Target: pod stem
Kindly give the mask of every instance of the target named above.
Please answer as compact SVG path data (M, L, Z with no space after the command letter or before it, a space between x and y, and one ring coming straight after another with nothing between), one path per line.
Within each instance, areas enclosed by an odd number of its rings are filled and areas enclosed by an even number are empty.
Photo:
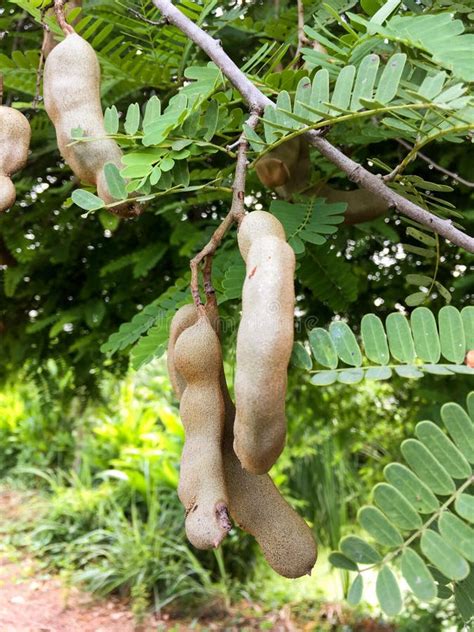
M245 214L245 189L247 168L248 164L247 155L249 144L244 131L237 142L238 146L236 164L232 188L233 192L231 208L202 250L190 261L191 275L190 289L196 307L202 305L199 289L199 267L202 261L205 260L203 274L204 288L207 300L214 295L214 289L212 285L212 260L215 253L227 231L234 222L239 226ZM255 108L245 123L248 128L255 129L259 121L261 109Z
M54 0L54 9L56 16L58 24L66 36L75 33L74 29L66 20L64 13L64 6L68 0Z

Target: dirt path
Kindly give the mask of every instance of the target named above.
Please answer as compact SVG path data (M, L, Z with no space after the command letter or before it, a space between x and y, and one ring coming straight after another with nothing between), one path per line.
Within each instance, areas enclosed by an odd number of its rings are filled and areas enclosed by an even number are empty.
M12 559L9 555L0 557L0 631L5 632L133 632L135 628L132 615L123 604L112 600L97 602L92 600L91 596L80 592L76 588L67 589L58 577L43 574L31 559ZM147 626L149 630L156 629L156 625L152 628Z
M158 622L149 622L140 628L135 627L132 613L125 603L116 599L98 600L74 587L67 587L60 577L43 571L38 562L12 547L8 546L7 539L3 534L7 534L9 525L20 522L25 519L25 509L29 504L27 495L0 488L0 632L137 632L138 629L147 632L163 629Z

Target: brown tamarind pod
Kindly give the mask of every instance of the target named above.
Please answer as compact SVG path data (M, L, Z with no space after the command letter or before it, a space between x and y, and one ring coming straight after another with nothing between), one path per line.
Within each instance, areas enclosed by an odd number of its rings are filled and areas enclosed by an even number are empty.
M286 432L285 402L287 379L287 368L292 350L294 333L294 280L295 256L291 247L271 230L267 236L262 236L258 231L255 239L251 240L248 250L247 233L245 226L246 222L252 223L252 213L243 219L239 233L244 236L242 254L246 262L246 274L242 295L242 315L237 338L235 388L236 406L234 449L243 467L254 474L262 474L268 471L277 459L284 447Z
M176 370L175 361L175 349L176 341L183 331L187 329L197 321L198 313L194 304L186 304L178 309L174 315L170 325L167 355L167 364L169 377L173 389L179 400L185 387L185 381L180 373ZM218 333L219 323L219 317L215 297L213 297L206 303L205 310L207 315L214 330Z
M243 468L233 449L233 426L235 410L222 373L224 398L226 411L224 441L224 467L230 514L239 527L255 537L269 565L279 574L288 578L296 578L310 573L316 562L317 554L317 547L312 531L301 516L289 504L281 494L268 474L256 475Z
M181 374L176 370L175 361L175 347L178 337L187 329L197 321L197 310L195 304L186 304L179 309L174 315L170 325L168 346L167 351L167 364L170 381L173 389L179 399L184 391L186 383Z
M15 187L11 179L12 175L24 167L27 161L29 147L31 136L31 130L29 122L21 112L13 108L5 106L0 106L0 212L12 207L16 199L16 192Z
M238 243L240 252L244 261L247 259L248 252L252 241L260 237L272 235L286 241L285 231L280 221L271 213L257 210L250 213L243 219L239 227L238 234Z
M219 340L203 308L197 315L197 321L182 332L176 340L173 359L175 367L183 382L178 379L176 383L178 388L185 384L180 403L180 413L185 431L185 443L182 455L178 495L186 511L185 525L187 537L192 544L199 549L217 548L231 527L227 509L228 505L223 466L222 449L224 418L224 403L220 387L220 373L222 360Z
M367 190L357 189L349 191L339 190L335 189L328 185L323 185L310 190L306 194L326 198L327 202L333 203L342 202L347 204L344 222L346 224L356 224L371 221L383 215L387 212L389 207L388 203Z
M110 194L105 177L104 168L107 163L111 163L122 169L122 152L114 140L107 138L100 99L100 68L96 53L90 44L75 32L71 32L51 51L46 60L44 71L44 98L45 108L56 129L58 146L62 156L73 172L82 182L96 186L98 195L107 205L118 201ZM114 213L127 216L139 214L140 210L138 205L126 202L109 209ZM84 136L95 139L72 144L71 131L79 128L83 131Z
M268 474L259 476L244 470L233 450L233 432L235 409L226 384L223 368L221 365L220 378L220 385L225 407L225 422L223 450L225 479L228 496L229 509L232 517L240 527L256 538L268 563L276 572L285 577L296 578L310 573L316 561L317 555L317 546L311 530L306 523L288 503L280 493ZM180 399L186 383L180 375L176 381L175 395ZM211 304L211 309L216 317L213 322L216 333L219 329L217 310ZM168 364L174 363L174 353L170 354L170 346L168 350ZM170 372L179 373L174 366ZM194 318L197 319L197 313L194 308Z
M279 196L286 199L306 188L309 183L311 166L308 142L301 136L297 136L286 141L265 155L256 162L255 166L258 177L265 186L276 190Z

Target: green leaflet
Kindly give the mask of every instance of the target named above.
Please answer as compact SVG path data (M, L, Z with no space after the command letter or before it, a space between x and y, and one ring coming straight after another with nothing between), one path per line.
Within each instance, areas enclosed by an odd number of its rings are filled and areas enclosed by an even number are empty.
M466 479L471 473L471 467L463 455L460 451L440 428L430 421L424 421L417 424L415 431L416 435L429 450L434 457L441 463L449 475L456 479Z
M451 362L458 364L463 362L466 350L466 344L463 325L460 313L455 307L448 305L440 309L438 316L439 331L442 355Z
M454 580L461 580L468 576L469 570L469 566L465 559L446 542L443 537L434 531L428 530L423 533L420 542L421 549L426 558L431 562L448 578Z
M357 605L360 601L362 597L363 589L363 579L361 574L359 572L355 578L350 587L347 596L347 602L353 607Z
M290 363L294 366L301 369L306 370L311 370L313 365L312 360L310 355L302 343L298 341L296 341L293 346L292 354L290 359Z
M455 490L455 486L452 479L444 468L425 446L419 441L412 439L407 439L401 445L401 450L404 457L412 469L419 477L435 494L444 495L451 495Z
M451 512L446 511L442 513L438 521L438 525L440 533L444 540L470 562L474 562L474 529L468 525L462 520Z
M339 357L343 362L351 366L359 367L362 363L362 357L360 349L353 333L346 323L342 321L333 321L329 328L329 334Z
M391 522L402 530L412 530L419 529L422 525L421 518L412 506L402 495L396 488L383 482L375 486L373 493L374 501Z
M430 601L437 596L437 590L435 582L424 561L414 550L407 548L404 552L401 558L401 570L404 577L411 589L418 599L425 601Z
M338 359L336 349L331 337L325 329L321 328L314 328L309 332L308 336L312 351L316 361L323 366L333 369L337 367Z
M408 321L405 316L399 313L391 313L386 320L386 327L390 349L392 356L401 362L406 363L413 363L415 358L415 352L414 345Z
M380 555L373 547L357 536L347 536L340 541L340 549L343 554L356 563L367 564L371 564L379 562L382 559Z
M353 571L357 571L358 567L356 563L351 559L344 555L338 551L332 551L329 556L329 561L334 567L346 570Z
M441 409L441 415L444 423L454 442L460 451L471 464L474 464L474 424L462 407L455 403L451 402L444 405Z
M419 513L426 514L431 513L437 510L439 506L439 501L430 489L408 468L404 465L399 463L390 463L384 470L384 475L388 482L396 488Z
M402 606L402 598L399 586L396 577L388 566L384 566L379 572L376 582L376 593L382 609L388 616L394 616L401 612Z
M474 523L474 496L469 494L463 493L455 500L455 509L459 516L472 523Z
M474 349L474 306L465 306L461 311L461 316L465 335L466 345L466 350Z
M384 365L388 363L390 357L388 348L387 339L382 322L379 317L373 314L367 314L362 318L361 325L361 334L365 352L368 359L378 364Z
M440 357L441 351L436 322L433 314L427 307L418 307L411 314L410 319L413 335L415 350L418 357L425 362L430 363L437 363Z
M400 533L379 509L373 506L364 506L359 511L358 516L358 520L361 525L374 539L379 544L393 548L399 546L403 543L403 539Z

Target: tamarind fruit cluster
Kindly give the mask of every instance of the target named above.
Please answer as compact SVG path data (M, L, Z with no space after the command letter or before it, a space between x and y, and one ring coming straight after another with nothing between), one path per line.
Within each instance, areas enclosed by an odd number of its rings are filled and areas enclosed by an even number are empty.
M0 212L10 208L14 203L16 199L16 189L10 177L25 166L27 160L29 147L31 136L31 130L30 125L26 117L19 111L13 108L5 106L0 106Z
M219 387L224 405L224 434L221 446L224 469L224 478L230 514L239 526L255 538L269 564L276 572L285 577L294 578L310 573L316 561L317 547L311 530L303 519L294 510L281 495L269 475L254 475L243 468L233 449L235 408L228 391L221 358L218 365L211 367L209 363L217 361L217 356L213 354L208 359L206 379ZM184 333L191 332L193 336L200 334L194 327L198 319L198 313L195 305L186 305L176 313L171 325L168 353L168 367L174 391L181 401L187 390L187 383L180 366L176 363L177 341L182 345ZM216 301L210 300L206 305L206 314L217 336L220 329ZM208 473L202 466L201 476L207 477ZM216 381L216 366L218 370L218 376Z
M117 201L110 193L103 170L107 163L111 163L122 169L122 153L116 142L108 137L105 129L100 97L100 67L94 48L71 28L63 41L53 48L46 59L44 70L44 102L47 113L55 127L58 145L61 154L75 175L84 183L96 186L98 195L107 205ZM126 202L110 208L113 213L126 216L136 215L140 212L138 205ZM94 139L83 142L73 142L71 135L72 129L82 129L85 136Z
M239 229L238 238L239 248L246 265L246 274L242 295L242 314L237 337L235 388L236 414L234 433L234 450L245 469L255 474L267 473L283 450L286 434L285 402L287 379L287 368L292 351L294 334L294 281L295 257L293 249L287 244L283 225L272 215L264 211L254 211L243 218Z

